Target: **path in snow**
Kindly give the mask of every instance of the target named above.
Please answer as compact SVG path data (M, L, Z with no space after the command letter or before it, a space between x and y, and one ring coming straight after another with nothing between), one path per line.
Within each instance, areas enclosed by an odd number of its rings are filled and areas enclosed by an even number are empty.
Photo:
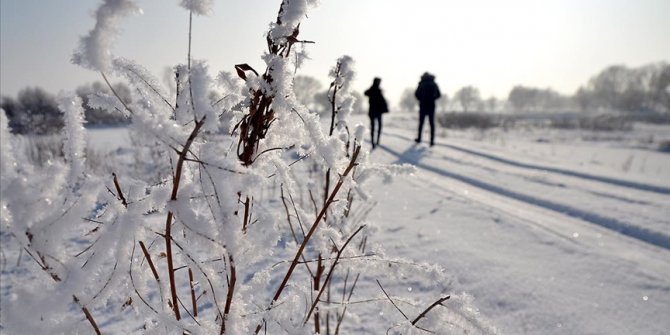
M505 334L556 334L661 334L670 329L667 311L670 306L670 199L667 187L629 180L624 176L610 177L595 170L584 173L540 162L531 164L506 157L504 150L494 156L479 149L474 141L466 146L440 143L431 149L411 142L411 131L387 126L381 149L374 151L371 158L386 163L412 163L419 169L416 178L396 181L391 188L393 193L410 194L412 198L378 194L383 200L372 218L388 225L383 236L400 254L440 263L459 278L465 291L474 295L483 315L489 317Z
M475 150L465 148L451 144L437 143L436 147L444 147L456 150L473 155L479 156L490 160L518 167L529 169L544 171L597 181L614 185L626 187L663 194L670 194L670 187L666 187L613 178L563 169L545 165L531 164L517 161L509 159ZM403 139L408 141L412 141L410 137L397 134L389 134Z
M609 217L599 213L581 209L550 200L543 199L536 195L519 193L508 188L485 182L479 179L451 172L444 169L417 161L412 158L413 152L417 150L416 146L412 146L406 151L402 153L395 151L387 146L381 145L381 148L398 157L398 160L393 163L397 164L410 163L422 170L438 174L444 177L455 179L463 182L475 187L533 205L543 207L564 214L578 218L640 240L666 249L670 249L670 236L660 232L651 230L647 228L629 224L615 218Z

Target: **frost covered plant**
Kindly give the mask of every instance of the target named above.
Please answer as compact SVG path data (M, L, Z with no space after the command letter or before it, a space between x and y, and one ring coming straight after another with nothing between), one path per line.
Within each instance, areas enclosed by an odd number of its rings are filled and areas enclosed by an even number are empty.
M319 117L297 102L293 87L293 75L302 60L295 47L307 42L298 39L300 22L316 1L284 0L267 36L266 68L262 73L244 63L235 67L237 78L223 72L213 81L205 61L191 59L189 41L187 63L174 66L176 91L173 97L147 70L132 61L112 56L111 47L121 17L139 9L131 0L107 0L96 10L97 24L82 40L73 61L100 73L108 84L107 75L123 77L137 95L129 105L115 95L96 94L90 104L129 116L137 147L157 152L167 173L157 172L159 177L135 174L120 167L110 176L98 176L84 168L85 132L80 101L63 94L59 101L66 120L65 162L53 162L41 170L14 153L3 112L0 133L2 137L2 227L31 258L36 271L15 287L2 314L2 330L19 334L33 333L250 334L335 334L380 329L403 333L489 333L466 297L442 294L450 283L442 269L386 257L380 247L368 245L368 237L375 231L365 218L375 203L365 190L365 183L377 175L385 178L413 172L409 166L380 166L369 161L368 153L362 149L363 126L349 126L347 117L354 103L349 87L353 78L353 60L346 56L339 58L330 74L331 118L325 132ZM431 292L429 301L414 301L393 294L410 272L413 281ZM191 15L211 12L211 1L192 0L179 2ZM379 321L364 310L380 304L391 310ZM211 91L217 91L223 98L210 100ZM247 95L239 95L239 86L245 87Z

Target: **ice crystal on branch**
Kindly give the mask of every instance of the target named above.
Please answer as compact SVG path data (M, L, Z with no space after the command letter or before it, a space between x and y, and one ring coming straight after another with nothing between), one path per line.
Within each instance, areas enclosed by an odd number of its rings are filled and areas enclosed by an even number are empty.
M69 185L76 185L78 177L84 173L85 165L85 152L86 142L84 125L84 112L80 98L71 94L61 93L58 98L59 108L64 114L65 122L64 134L66 135L66 141L64 149L66 162L70 163L70 173L68 179Z
M267 36L268 50L262 57L266 68L261 72L244 63L235 66L237 78L224 71L213 81L205 61L191 59L172 67L173 89L167 89L142 66L130 60L112 57L111 47L121 17L138 9L132 1L106 0L98 9L96 26L82 41L74 59L82 66L101 73L112 94L95 93L88 104L130 117L133 164L110 164L111 174L97 175L86 168L84 157L86 138L80 100L64 94L59 97L59 107L66 116L64 161L56 161L44 168L33 166L15 156L4 113L1 117L2 227L11 233L22 250L29 252L40 283L48 282L44 291L20 290L9 310L26 310L45 294L51 299L38 310L40 322L13 312L2 322L11 333L79 333L258 334L263 330L273 334L334 334L336 329L358 329L345 324L362 319L352 301L380 301L380 292L369 283L380 277L391 282L389 289L397 287L411 273L418 286L446 288L450 281L441 269L385 256L381 248L367 241L376 228L367 218L376 201L364 190L369 179L413 173L413 167L374 164L362 146L365 126L349 127L348 120L354 101L351 90L354 73L352 57L340 57L330 73L330 124L298 102L293 84L298 65L303 61L298 38L300 22L316 1L284 0ZM454 296L454 310L436 309L417 321L392 319L390 327L411 333L424 326L440 334L443 320L476 334L476 318L458 308L470 303ZM108 80L107 75L123 78L132 89L132 103L123 101ZM212 1L180 1L191 14L203 15L211 11ZM24 286L34 289L34 281Z
M276 22L271 25L268 35L270 39L277 42L288 37L293 36L301 21L306 17L308 10L314 7L318 4L318 0L283 0L280 8L278 17Z
M180 6L198 15L207 15L212 12L213 0L180 0Z
M112 45L119 32L119 23L121 19L129 14L142 12L133 0L105 0L98 8L95 13L96 21L95 27L85 36L81 37L79 49L74 53L73 60L74 63L90 69L104 72L110 70L112 59Z

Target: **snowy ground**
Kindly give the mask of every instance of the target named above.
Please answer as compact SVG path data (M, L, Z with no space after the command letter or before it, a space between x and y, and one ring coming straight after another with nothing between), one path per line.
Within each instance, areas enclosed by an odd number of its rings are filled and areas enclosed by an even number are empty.
M418 167L415 176L397 178L392 184L379 184L373 192L379 202L368 218L378 223L380 230L373 238L384 245L389 255L436 263L444 267L455 280L451 286L472 295L481 314L504 334L667 334L670 327L670 161L670 154L654 150L657 144L670 139L670 127L637 126L633 132L605 133L527 129L476 131L440 131L435 147L413 143L416 120L407 115L386 117L381 147L372 152L371 159L380 163L409 163ZM125 155L124 146L131 142L124 129L96 129L91 132L91 144L100 154ZM10 295L11 285L25 273L12 268L16 255L3 252L2 297ZM421 294L422 289L409 286L406 291ZM367 122L366 116L359 116L359 121Z
M459 280L458 287L474 296L481 313L505 334L666 334L670 328L670 179L670 155L652 150L654 141L670 134L667 128L637 127L635 132L617 134L535 130L489 131L446 131L433 148L413 143L415 121L407 118L390 118L385 125L381 148L374 151L371 158L386 163L411 163L419 168L415 178L397 180L390 186L381 187L377 195L381 199L372 219L381 222L386 247L400 254L439 263Z

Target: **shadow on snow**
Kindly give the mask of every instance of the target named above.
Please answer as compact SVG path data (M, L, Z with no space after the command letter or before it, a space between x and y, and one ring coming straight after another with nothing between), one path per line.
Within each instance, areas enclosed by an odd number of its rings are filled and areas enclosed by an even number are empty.
M444 147L485 158L491 160L513 166L529 169L551 172L569 176L591 180L640 190L664 194L670 194L670 188L666 187L635 182L584 173L563 169L533 164L524 163L477 151L460 147L455 145L436 143L436 146ZM397 134L388 134L388 135L407 140L412 141L409 137Z
M379 145L380 148L399 158L395 163L407 163L415 165L417 168L432 172L439 175L457 180L490 192L530 204L538 206L580 219L616 232L665 249L670 250L670 236L648 229L623 222L619 220L570 206L524 194L459 174L420 162L426 149L413 144L403 153L398 152L384 145ZM498 159L508 161L499 157ZM452 147L448 145L441 145L443 146Z

